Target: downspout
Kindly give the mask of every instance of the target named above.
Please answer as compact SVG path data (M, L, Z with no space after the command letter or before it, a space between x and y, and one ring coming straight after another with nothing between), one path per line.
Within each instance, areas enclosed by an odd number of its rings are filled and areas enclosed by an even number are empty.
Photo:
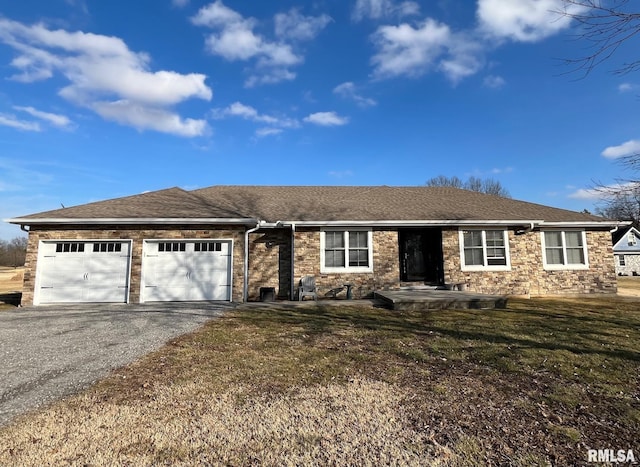
M260 229L261 224L260 220L257 220L256 226L253 228L245 231L244 244L244 270L243 293L243 301L245 304L248 300L248 274L249 268L248 264L249 258L249 235L254 232Z
M295 263L295 239L296 225L293 221L290 225L291 227L291 281L290 300L294 300L295 294L295 269L294 271Z
M534 222L530 222L530 225L524 229L518 230L516 232L517 235L522 235L526 233L528 233L534 230L535 226L535 224Z
M612 235L619 230L619 225L616 225L614 228L609 231Z
M27 233L29 233L30 230L26 228L26 225L21 224L20 227L21 230Z

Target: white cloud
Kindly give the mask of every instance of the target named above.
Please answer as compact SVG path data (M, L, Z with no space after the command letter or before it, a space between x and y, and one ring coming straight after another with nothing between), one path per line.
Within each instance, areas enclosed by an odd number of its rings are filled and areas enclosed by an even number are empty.
M494 89L498 89L503 87L506 83L506 81L501 76L493 75L489 75L485 77L483 81L483 85L488 88Z
M126 106L136 110L137 118L109 118L125 125L137 122L133 126L140 129L150 129L185 136L198 136L192 130L199 128L202 135L207 127L204 120L184 119L168 110L170 106L195 98L210 100L212 96L211 90L205 83L205 75L196 73L184 74L164 70L153 72L149 70L150 58L147 54L132 52L122 40L116 37L80 32L70 32L61 29L51 30L41 24L27 26L15 21L0 19L0 41L12 46L19 54L10 64L19 71L11 78L24 82L32 82L47 79L60 72L70 83L59 91L60 96L78 105L94 110L103 116L110 115L125 102ZM163 115L163 123L143 119L142 115ZM167 125L169 120L183 124ZM182 125L186 125L192 129L187 132Z
M318 16L303 16L297 9L293 8L287 13L282 13L276 14L274 18L275 24L275 35L284 39L301 40L312 40L332 21L331 17L325 14Z
M640 154L640 140L630 140L620 145L607 147L601 154L605 157L613 159L627 156L636 154Z
M632 182L626 183L618 183L595 188L579 189L568 195L570 198L588 200L601 200L610 199L622 193L630 193L636 191L638 188L638 183Z
M277 135L283 132L283 130L279 128L272 128L264 127L266 128L261 128L257 129L255 133L257 137L262 137L274 135Z
M253 18L246 18L234 10L224 5L221 0L216 1L202 8L191 19L194 24L214 29L205 40L206 49L211 53L230 61L254 61L255 69L244 84L248 87L264 84L271 84L294 79L296 75L289 69L304 62L303 56L294 50L294 41L311 40L332 20L326 15L315 17L301 15L295 8L288 13L275 15L275 33L279 40L271 41L254 31L257 21Z
M333 89L333 93L342 97L348 99L355 101L358 106L363 107L369 107L377 105L377 102L373 99L365 97L358 93L355 84L352 82L346 82L337 86Z
M579 5L566 5L563 0L478 0L477 16L482 30L493 37L510 39L515 41L528 42L535 42L555 34L568 27L571 21L570 17L561 13L565 8L570 13L577 13L585 9Z
M356 21L360 21L366 18L375 19L380 19L392 17L403 17L418 14L420 10L419 3L412 1L403 1L398 3L393 0L357 0L352 13L352 19Z
M346 125L349 120L347 117L343 117L339 116L336 112L332 111L328 112L319 112L311 114L303 119L305 122L314 124L322 126L337 126Z
M205 120L197 120L189 118L183 119L179 115L161 108L156 108L125 100L120 101L102 102L93 102L90 107L97 113L104 118L124 125L131 126L140 130L144 130L148 129L185 137L193 137L205 135L208 127Z
M13 106L14 109L20 111L27 113L37 118L44 120L57 127L62 128L69 128L72 123L70 119L67 116L41 111L29 106L28 107L18 106Z
M633 86L629 83L622 83L618 86L618 90L621 92L627 92L632 90L633 88Z
M13 115L0 113L0 125L7 126L16 129L26 131L41 131L40 125L36 122L32 122L18 119Z
M465 77L475 73L481 68L482 62L479 57L481 52L479 44L465 34L454 34L446 24L440 23L430 17L415 26L405 23L395 26L380 26L372 37L377 50L371 60L374 67L374 77L381 79L402 76L417 77L433 70L440 70L454 83Z
M276 84L285 81L291 81L296 78L296 74L286 69L270 69L268 73L262 74L255 74L248 77L245 81L245 85L248 89L259 85L268 84Z
M259 113L255 108L238 102L235 102L223 109L212 109L212 118L221 119L229 116L238 117L251 121L260 123L267 124L273 127L288 128L296 128L300 126L300 124L297 120L284 117L278 117Z
M637 90L640 86L640 85L635 84L626 82L619 85L618 86L618 91L621 93L631 92Z

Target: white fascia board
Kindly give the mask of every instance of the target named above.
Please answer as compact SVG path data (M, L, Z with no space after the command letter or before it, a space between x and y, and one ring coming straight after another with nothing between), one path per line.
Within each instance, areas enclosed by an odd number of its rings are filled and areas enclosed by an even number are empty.
M40 218L36 219L20 218L14 218L12 219L6 219L5 222L23 225L50 224L66 224L101 225L105 224L114 225L137 225L150 224L154 225L161 224L168 224L172 225L179 224L226 224L255 225L259 220L251 218Z
M621 227L630 225L632 223L629 221L579 221L557 222L546 222L542 221L539 226L541 228L604 228Z
M355 227L412 227L443 226L490 226L494 225L515 226L526 226L537 225L543 221L537 220L409 220L362 221L344 220L338 221L284 221L283 224L288 225L294 224L303 227L330 227L334 226Z

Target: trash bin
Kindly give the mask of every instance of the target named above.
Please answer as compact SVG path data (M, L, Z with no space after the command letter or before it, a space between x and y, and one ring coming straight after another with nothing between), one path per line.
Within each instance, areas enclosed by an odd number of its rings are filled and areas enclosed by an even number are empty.
M274 287L261 287L260 290L260 301L264 302L275 301L276 296L276 292Z

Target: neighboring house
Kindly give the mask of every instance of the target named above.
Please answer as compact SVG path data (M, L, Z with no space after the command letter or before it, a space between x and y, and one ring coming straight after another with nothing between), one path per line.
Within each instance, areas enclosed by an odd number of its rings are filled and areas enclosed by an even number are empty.
M29 232L23 299L24 305L66 302L128 302L218 300L242 301L259 299L261 288L274 287L279 298L292 299L301 276L314 275L321 296L332 288L350 283L355 297L369 296L376 290L426 284L464 283L471 292L519 295L613 293L617 290L610 231L622 223L585 214L453 188L435 187L391 187L215 186L191 191L174 188L9 219Z
M617 235L614 234L614 241L613 252L615 256L615 270L617 275L640 275L640 233L635 227L631 227L627 230L623 230Z

